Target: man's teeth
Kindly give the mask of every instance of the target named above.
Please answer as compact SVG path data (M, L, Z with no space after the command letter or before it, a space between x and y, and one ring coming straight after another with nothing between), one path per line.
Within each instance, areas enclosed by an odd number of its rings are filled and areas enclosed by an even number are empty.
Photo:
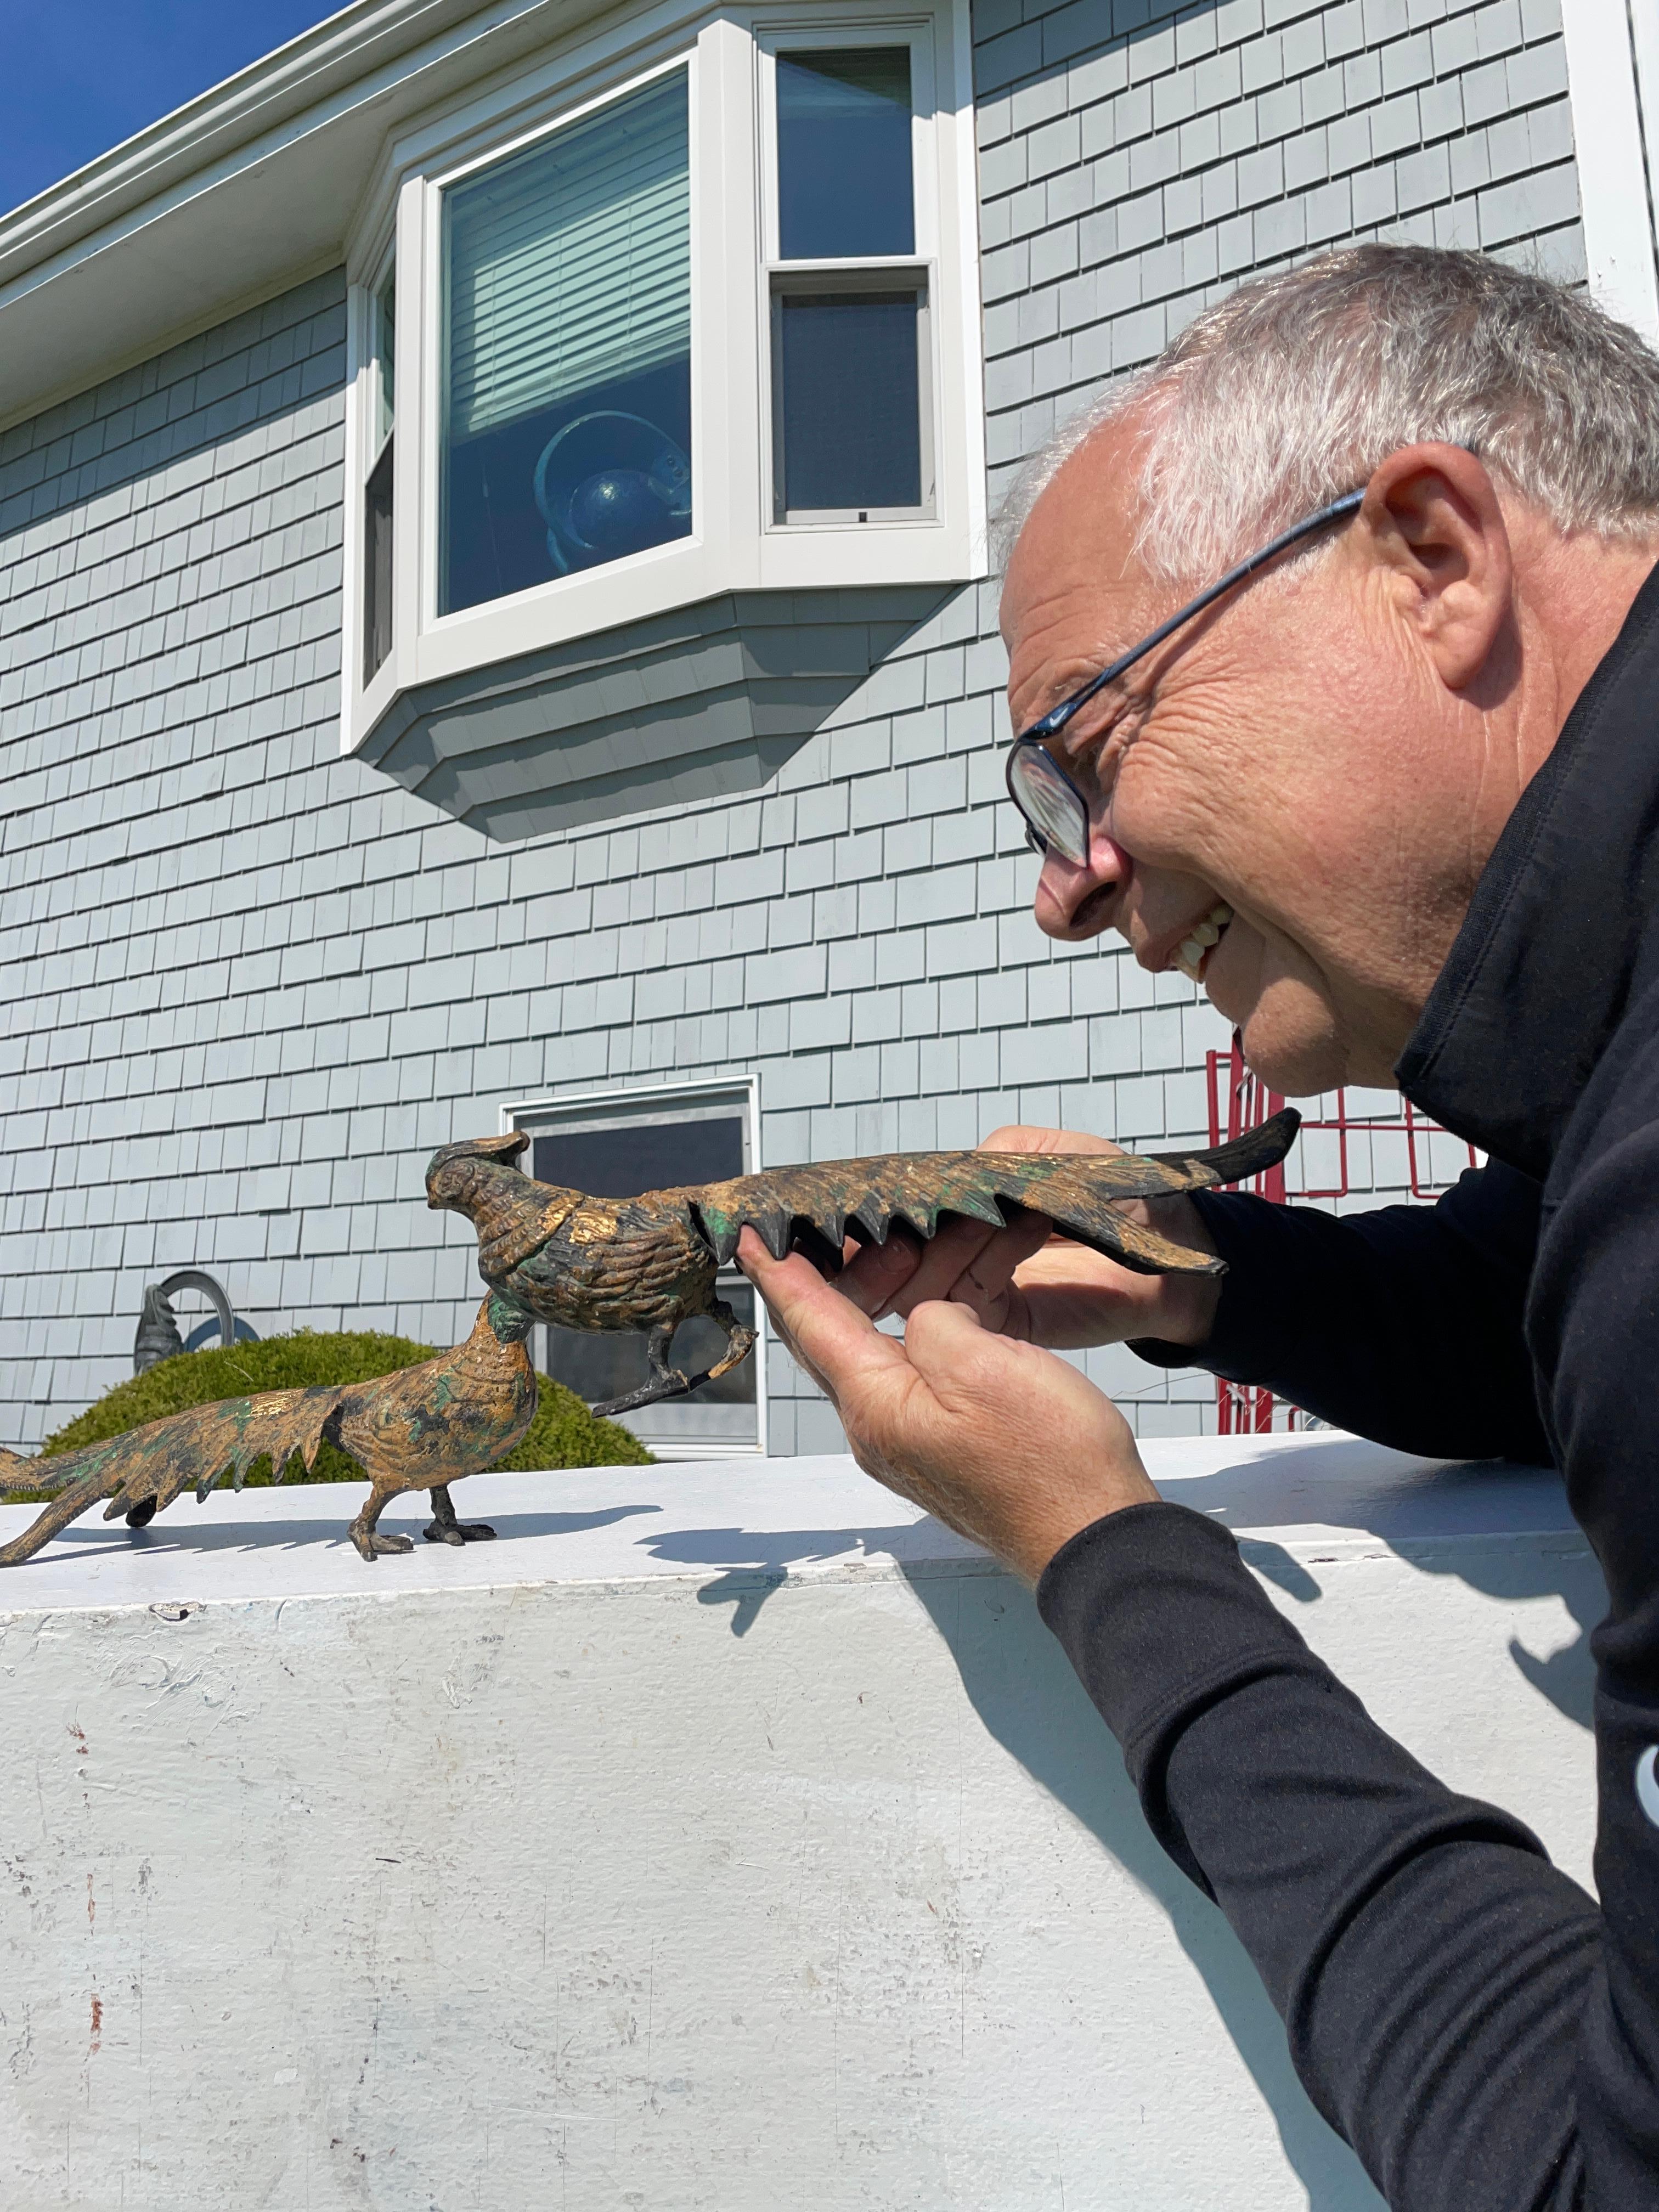
M1225 902L1218 902L1179 945L1173 961L1177 969L1195 983L1200 981L1204 960L1233 919L1233 910Z

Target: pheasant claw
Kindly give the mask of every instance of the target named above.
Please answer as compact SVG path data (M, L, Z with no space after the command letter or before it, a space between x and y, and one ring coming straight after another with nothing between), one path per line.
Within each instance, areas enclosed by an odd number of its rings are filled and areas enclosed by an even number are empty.
M447 1486L434 1486L429 1492L435 1518L422 1531L425 1540L461 1546L468 1542L495 1540L495 1530L488 1524L459 1522Z

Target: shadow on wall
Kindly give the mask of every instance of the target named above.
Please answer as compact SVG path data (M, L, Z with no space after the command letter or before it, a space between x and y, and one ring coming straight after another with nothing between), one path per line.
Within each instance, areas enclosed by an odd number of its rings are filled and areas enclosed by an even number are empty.
M1577 1626L1577 1638L1553 1652L1540 1656L1512 1636L1508 1651L1522 1676L1565 1717L1588 1730L1593 1724L1595 1671L1589 1637L1607 1608L1606 1590L1595 1556L1571 1517L1557 1474L1497 1462L1428 1464L1394 1453L1380 1464L1377 1448L1339 1437L1324 1444L1298 1447L1291 1461L1272 1452L1179 1485L1178 1500L1252 1533L1241 1538L1242 1554L1255 1571L1303 1603L1322 1595L1310 1564L1255 1531L1300 1518L1376 1536L1419 1573L1454 1576L1483 1595L1507 1603L1559 1597ZM1517 1547L1506 1540L1518 1534L1545 1538L1543 1548ZM1450 1550L1443 1539L1452 1534L1462 1539L1492 1537L1489 1546L1464 1540Z
M1382 2203L1348 2145L1320 2119L1291 2066L1285 2031L1238 1937L1155 1843L1115 1744L1019 1583L965 1561L963 1574L934 1570L905 1577L949 1650L971 1705L990 1735L1073 1814L1162 1907L1272 2114L1287 2160L1305 2189L1310 2212L1382 2212ZM721 1565L721 1555L744 1562L696 1593L702 1606L732 1606L732 1635L747 1635L762 1607L783 1581L783 1562L848 1558L846 1528L798 1528L766 1534L732 1528L648 1539L653 1555ZM914 1534L914 1523L862 1531L866 1551L884 1551Z
M1314 2109L1292 2068L1282 2025L1225 1919L1176 1869L1151 1835L1116 1747L1022 1588L969 1555L959 1568L901 1569L951 1652L969 1701L989 1734L1084 1826L1163 1909L1275 2121L1285 2156L1306 2191L1310 2212L1382 2212L1382 2202L1352 2152ZM1250 1565L1304 1605L1323 1595L1310 1565L1258 1529L1314 1522L1375 1536L1419 1572L1455 1575L1486 1595L1510 1601L1559 1595L1579 1626L1574 1643L1541 1657L1512 1638L1510 1655L1527 1681L1571 1720L1589 1726L1593 1680L1588 1633L1606 1604L1595 1559L1571 1523L1555 1478L1498 1464L1432 1466L1336 1437L1285 1458L1272 1452L1170 1486L1182 1502L1249 1531L1242 1546ZM914 1522L864 1528L665 1531L646 1540L654 1556L727 1569L698 1592L704 1606L731 1605L732 1634L745 1636L793 1563L846 1561L860 1540L867 1554L915 1548ZM1508 1543L1515 1533L1561 1536L1559 1548ZM1494 1540L1446 1544L1449 1534Z
M912 1586L953 1655L969 1701L989 1734L1084 1825L1167 1915L1173 1934L1202 1978L1220 2021L1274 2118L1285 2158L1305 2189L1310 2212L1382 2212L1382 2203L1352 2152L1315 2110L1292 2067L1284 2029L1248 1955L1222 1915L1177 1869L1152 1837L1118 1750L1024 1589L1008 1577L912 1577Z
M1314 2109L1291 2066L1284 2030L1243 1948L1222 1916L1180 1873L1152 1838L1115 1743L1023 1589L1011 1577L969 1561L963 1571L906 1571L906 1578L951 1654L969 1701L991 1736L1074 1816L1165 1912L1176 1939L1202 1978L1223 2025L1274 2118L1286 2159L1306 2190L1310 2212L1383 2212L1382 2203L1352 2153ZM719 1565L723 1555L743 1562L699 1590L700 1603L732 1606L732 1632L743 1637L784 1578L784 1563L848 1558L849 1533L846 1528L758 1533L735 1528L669 1534L647 1540L653 1555ZM867 1552L884 1552L914 1537L915 1523L859 1531Z

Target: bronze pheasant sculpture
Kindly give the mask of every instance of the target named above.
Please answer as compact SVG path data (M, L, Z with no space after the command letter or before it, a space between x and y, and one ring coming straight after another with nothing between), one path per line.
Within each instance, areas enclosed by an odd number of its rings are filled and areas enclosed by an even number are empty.
M191 1486L201 1500L228 1474L239 1490L252 1462L267 1455L279 1480L295 1460L307 1471L325 1437L360 1463L372 1487L347 1532L363 1559L412 1549L410 1538L379 1533L378 1520L392 1497L426 1488L434 1512L425 1537L454 1545L493 1536L489 1526L458 1522L447 1485L495 1464L526 1433L537 1406L537 1385L524 1341L537 1318L578 1330L645 1334L652 1379L636 1393L593 1407L605 1415L692 1391L735 1366L752 1350L756 1336L716 1294L717 1274L750 1225L776 1258L798 1249L830 1275L842 1267L844 1238L884 1243L896 1223L930 1239L944 1218L957 1215L1000 1227L1022 1211L1042 1213L1064 1234L1139 1272L1219 1273L1222 1262L1166 1239L1115 1210L1122 1200L1191 1192L1255 1176L1285 1158L1299 1121L1289 1109L1255 1131L1219 1148L1151 1156L966 1152L901 1155L788 1168L717 1183L608 1200L530 1181L514 1164L530 1140L522 1133L442 1147L427 1169L428 1205L465 1213L478 1231L480 1273L490 1288L468 1339L448 1353L370 1382L273 1392L192 1408L46 1462L0 1450L0 1488L36 1491L51 1501L22 1534L0 1547L0 1567L21 1563L97 1502L139 1528ZM689 1376L667 1364L675 1329L696 1316L709 1316L727 1334L726 1355L710 1370Z
M476 1226L483 1279L541 1320L581 1331L644 1333L652 1379L635 1392L592 1408L605 1416L692 1391L734 1368L752 1349L756 1336L715 1293L717 1270L731 1259L744 1226L754 1228L775 1259L799 1249L830 1276L840 1272L845 1238L884 1243L896 1222L930 1240L944 1216L963 1216L1000 1229L1022 1211L1045 1214L1060 1232L1140 1273L1218 1273L1224 1264L1128 1219L1116 1208L1123 1200L1188 1193L1256 1176L1285 1158L1300 1121L1289 1108L1248 1134L1212 1150L1160 1154L1036 1154L975 1152L902 1154L790 1167L710 1184L611 1200L531 1181L514 1164L531 1140L523 1132L441 1148L427 1169L428 1206L462 1212ZM690 1377L667 1364L675 1329L696 1316L708 1316L726 1333L727 1352L714 1367Z
M47 1461L0 1450L0 1492L26 1488L51 1497L52 1503L19 1537L0 1547L0 1567L20 1564L94 1504L108 1499L106 1521L123 1513L130 1527L142 1527L190 1486L202 1501L228 1472L239 1491L252 1462L269 1455L276 1480L295 1462L307 1473L325 1437L357 1461L371 1481L370 1494L347 1531L362 1558L413 1549L410 1537L381 1534L375 1526L390 1499L408 1490L429 1490L434 1518L424 1533L428 1540L458 1544L494 1535L488 1526L458 1522L447 1485L495 1463L524 1436L535 1413L538 1389L523 1343L532 1323L528 1312L492 1292L464 1343L434 1358L383 1376L348 1385L285 1389L185 1409L137 1429Z

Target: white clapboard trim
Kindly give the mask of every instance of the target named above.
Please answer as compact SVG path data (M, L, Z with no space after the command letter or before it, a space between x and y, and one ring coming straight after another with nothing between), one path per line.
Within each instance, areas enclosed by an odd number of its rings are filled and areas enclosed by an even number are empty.
M1650 343L1659 344L1659 260L1656 252L1650 161L1659 140L1659 117L1649 111L1644 140L1643 105L1639 92L1632 0L1564 0L1562 13L1586 254L1592 294L1603 308L1637 330ZM1654 9L1654 0L1634 0L1635 12ZM1650 77L1659 58L1644 51ZM1659 85L1649 83L1649 98L1659 95Z

